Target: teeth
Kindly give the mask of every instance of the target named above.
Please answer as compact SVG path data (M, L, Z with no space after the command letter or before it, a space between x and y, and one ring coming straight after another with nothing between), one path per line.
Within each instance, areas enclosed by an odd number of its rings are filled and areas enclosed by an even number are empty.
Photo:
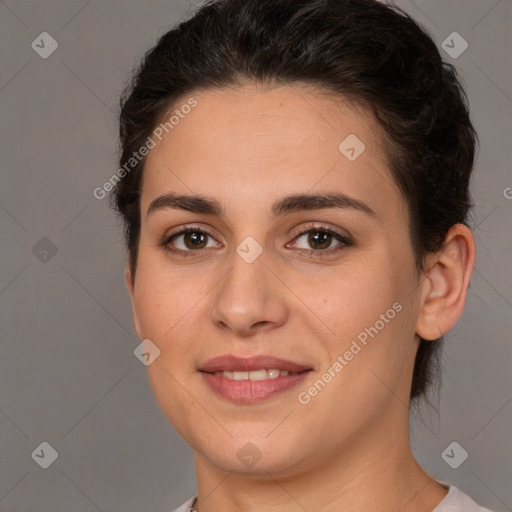
M222 376L228 379L235 380L246 380L257 381L269 379L275 379L280 376L297 375L297 372L290 372L285 370L271 369L259 369L261 370L249 371L229 371L215 372L214 374L217 376Z
M251 380L263 380L267 379L268 375L268 371L264 369L260 369L262 370L259 370L248 372L248 376L247 378Z

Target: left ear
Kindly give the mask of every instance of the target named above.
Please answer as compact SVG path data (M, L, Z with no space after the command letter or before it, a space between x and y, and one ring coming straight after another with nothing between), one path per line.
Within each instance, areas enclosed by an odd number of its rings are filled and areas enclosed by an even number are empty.
M426 268L421 285L421 298L420 311L416 326L416 334L426 340L435 340L447 333L455 324L461 315L464 307L470 280L474 268L476 256L476 248L474 238L470 229L462 224L455 224L448 232L440 250L428 256L426 262Z
M127 262L125 268L124 276L125 280L125 283L129 293L132 306L132 314L133 324L138 337L142 340L143 338L140 323L137 314L134 298L134 290L135 284L134 279L129 262Z

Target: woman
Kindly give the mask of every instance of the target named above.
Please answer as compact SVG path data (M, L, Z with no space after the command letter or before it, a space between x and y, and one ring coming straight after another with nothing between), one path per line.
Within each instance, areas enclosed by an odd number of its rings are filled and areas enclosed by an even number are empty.
M373 0L220 0L207 3L189 20L165 34L145 58L123 100L120 124L122 150L119 180L112 199L124 219L129 258L125 277L132 301L135 328L144 345L152 389L166 417L193 449L199 491L179 511L348 511L413 512L484 511L467 495L427 474L412 456L408 433L409 403L424 395L435 376L436 357L442 337L461 316L475 259L475 242L466 222L469 206L468 184L473 164L476 137L470 121L464 95L453 68L443 63L432 39L405 13Z

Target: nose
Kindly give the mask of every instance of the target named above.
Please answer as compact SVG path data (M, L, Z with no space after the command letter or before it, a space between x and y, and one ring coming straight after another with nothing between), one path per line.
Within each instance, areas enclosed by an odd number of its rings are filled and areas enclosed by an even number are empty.
M283 325L288 317L289 313L284 287L267 265L262 256L252 263L245 262L238 254L234 253L232 258L230 270L215 290L212 308L212 321L219 328L230 331L239 336L248 337Z

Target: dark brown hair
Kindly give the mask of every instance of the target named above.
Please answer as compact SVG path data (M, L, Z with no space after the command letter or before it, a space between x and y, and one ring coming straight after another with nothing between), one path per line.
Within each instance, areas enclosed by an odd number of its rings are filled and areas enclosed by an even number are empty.
M466 97L453 66L443 62L436 46L425 30L399 8L374 0L209 0L191 17L163 35L146 55L121 99L120 135L122 167L144 145L154 129L176 103L197 90L235 86L249 82L268 85L309 84L362 107L373 114L382 129L391 174L408 203L411 241L418 268L422 268L425 255L439 249L449 228L456 223L465 223L470 205L469 184L474 158L476 135L469 117ZM135 276L140 229L140 191L145 158L141 158L117 184L111 196L112 203L123 218L132 276ZM411 392L411 399L423 395L434 378L441 339L431 341L421 340L415 363Z

